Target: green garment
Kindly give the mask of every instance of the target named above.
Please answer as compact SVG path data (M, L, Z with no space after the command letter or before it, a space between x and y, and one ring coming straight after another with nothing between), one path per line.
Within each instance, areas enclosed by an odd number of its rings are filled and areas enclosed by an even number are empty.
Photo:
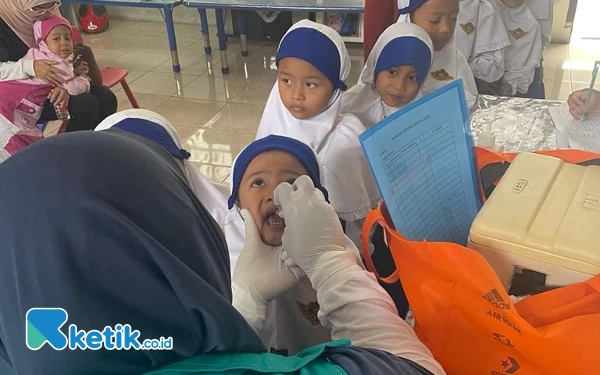
M245 353L212 354L196 356L146 373L143 375L186 375L190 374L219 375L223 374L232 375L256 375L260 374L279 375L291 374L306 375L348 375L344 369L322 357L326 348L350 347L350 340L339 340L334 342L327 343L308 348L292 357L287 357L276 354L268 353L251 354Z

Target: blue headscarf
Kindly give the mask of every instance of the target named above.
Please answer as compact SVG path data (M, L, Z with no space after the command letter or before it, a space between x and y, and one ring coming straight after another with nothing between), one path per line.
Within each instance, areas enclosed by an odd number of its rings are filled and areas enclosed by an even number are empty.
M406 15L412 13L426 2L429 0L409 0L409 4L406 6L399 8L399 15ZM407 1L407 0L401 0L398 5L402 4L404 5Z
M321 185L320 170L318 162L314 153L311 148L303 143L292 138L275 135L271 135L252 142L237 156L233 166L231 188L232 192L228 200L228 205L230 209L235 205L241 180L249 164L255 157L264 152L276 150L288 153L295 157L303 166L306 170L308 175L312 180L314 184L323 194L328 202L328 191Z
M234 352L261 352L265 350L259 338L231 305L229 258L225 241L216 223L194 195L176 163L164 149L140 137L118 130L110 130L103 132L81 132L63 135L42 140L24 149L0 165L0 180L10 182L0 184L0 368L7 366L19 374L71 375L85 373L108 374L139 373L203 353ZM47 345L36 351L28 350L25 341L25 312L34 307L57 307L67 310L69 321L61 328L65 333L70 324L76 324L79 330L102 330L106 326L129 324L141 333L141 339L172 337L174 346L172 351L114 350L54 350Z
M332 40L318 29L306 27L298 27L288 32L284 37L279 46L276 57L276 63L278 64L280 60L286 57L294 57L308 62L321 72L333 85L335 90L339 89L345 91L347 88L346 84L339 78L342 64L339 49Z
M135 134L139 135L154 142L162 147L172 156L179 159L184 160L188 159L191 155L187 150L179 148L165 128L149 120L137 118L127 118L112 126L119 129Z
M432 60L432 52L429 46L423 40L413 36L401 36L387 43L381 52L377 60L375 68L375 74L394 67L404 65L412 65L417 72L419 85L422 85L426 78L430 69Z

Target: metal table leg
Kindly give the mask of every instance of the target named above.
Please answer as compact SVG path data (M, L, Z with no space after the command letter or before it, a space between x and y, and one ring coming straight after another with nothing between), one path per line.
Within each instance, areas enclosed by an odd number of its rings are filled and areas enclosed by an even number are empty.
M224 18L222 9L216 9L215 12L216 12L217 34L219 42L219 46L221 57L221 68L223 74L229 74L229 69L227 53L227 38L225 32Z
M168 39L172 57L173 69L174 72L177 73L181 71L178 55L177 44L176 40L174 24L173 19L173 12L172 8L167 8L164 10L165 16L165 21L167 29Z
M245 11L239 11L238 14L239 14L238 18L239 22L240 35L241 47L241 54L244 58L245 57L249 56L248 48L247 35L247 15Z
M209 30L207 16L206 9L202 8L199 8L198 11L200 16L202 35L203 33L204 44L204 48L205 54L211 54L212 52L212 47L211 49Z

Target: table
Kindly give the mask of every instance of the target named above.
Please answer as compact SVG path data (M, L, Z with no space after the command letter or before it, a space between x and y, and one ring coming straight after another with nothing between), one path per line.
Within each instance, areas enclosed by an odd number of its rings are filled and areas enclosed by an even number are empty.
M229 68L226 50L227 50L223 11L227 9L253 11L259 10L288 11L331 12L354 13L362 13L364 10L364 0L184 0L184 6L192 8L197 8L200 13L200 16L205 43L205 53L210 54L211 50L206 17L206 9L215 9L216 14L217 32L221 57L223 74L229 74ZM239 22L240 36L242 51L242 56L249 56L246 33L247 27L246 17L240 12Z
M164 10L164 17L167 30L169 44L171 53L173 68L174 73L180 72L180 67L173 18L173 8L183 3L183 0L99 0L62 0L62 4L88 4L93 5L116 6L130 7L149 8L160 9Z
M566 102L560 101L502 97L479 95L471 115L471 129L475 140L482 131L490 129L496 137L496 144L503 146L505 152L537 151L557 148L555 127L547 108L564 106Z

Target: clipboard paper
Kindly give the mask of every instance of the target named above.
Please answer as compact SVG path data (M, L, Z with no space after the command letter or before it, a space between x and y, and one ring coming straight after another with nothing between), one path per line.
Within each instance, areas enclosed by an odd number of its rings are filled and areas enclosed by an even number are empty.
M456 80L434 92L417 100L378 123L360 135L359 139L396 230L412 241L451 242L466 245L471 225L481 206L477 181L472 139L469 126L469 118L462 80Z

